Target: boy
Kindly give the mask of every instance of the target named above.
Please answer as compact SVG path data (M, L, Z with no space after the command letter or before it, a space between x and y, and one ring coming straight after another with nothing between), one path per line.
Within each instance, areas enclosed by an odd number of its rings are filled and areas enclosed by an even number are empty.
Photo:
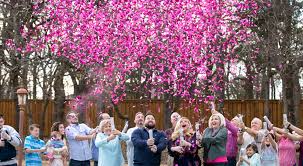
M40 126L36 124L33 124L29 126L30 135L25 138L24 146L25 152L25 160L26 166L42 166L42 160L39 154L46 151L45 144L45 143L43 140L39 139Z

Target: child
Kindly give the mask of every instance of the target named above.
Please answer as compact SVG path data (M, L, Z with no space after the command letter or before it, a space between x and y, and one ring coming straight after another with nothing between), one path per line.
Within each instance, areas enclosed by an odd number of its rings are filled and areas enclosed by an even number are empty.
M257 145L253 144L249 144L246 148L246 155L244 156L240 156L239 160L237 164L237 166L261 166L260 154L259 156L258 151Z
M262 166L277 166L278 164L278 148L277 144L274 139L275 138L274 134L270 133L267 136L266 135L262 141L261 148L261 160Z
M45 143L43 140L39 139L40 126L36 124L33 124L29 126L30 135L25 138L24 146L25 152L25 160L26 166L42 166L42 160L40 156L41 153L46 151L45 144Z
M119 132L121 131L116 130L112 130L110 120L104 120L100 122L100 129L101 133L98 133L97 138L96 136L95 144L99 149L99 151L98 166L123 166L124 162L124 161L121 149L120 141L123 140L127 140L130 138L124 133Z
M59 132L55 131L52 132L52 136L51 138L47 143L48 158L50 159L50 166L63 166L62 152L68 149L67 148L65 145L63 139L62 141L62 136Z

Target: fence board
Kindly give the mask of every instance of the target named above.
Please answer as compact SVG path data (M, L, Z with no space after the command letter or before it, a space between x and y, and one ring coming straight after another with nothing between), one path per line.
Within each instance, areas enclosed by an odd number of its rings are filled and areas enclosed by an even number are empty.
M140 111L144 113L149 111L156 115L157 128L163 129L164 125L164 111L165 101L161 100L150 100L146 101L134 100L128 100L120 103L118 107L121 113L129 117L129 123L130 127L134 127L134 122L133 122L135 114ZM265 102L261 100L230 100L224 102L224 115L230 119L240 113L245 115L243 120L248 127L253 117L263 118L264 114L264 106ZM44 116L42 116L44 103L42 100L29 100L29 104L25 113L25 118L24 133L28 134L29 117L32 115L32 123L36 123L40 124L43 120L45 123L45 127L43 128L44 136L49 136L51 126L53 122L54 102L50 101L48 105ZM198 106L201 112L194 112L194 106L182 101L178 110L180 114L189 118L193 124L197 119L201 119L205 117L204 125L207 126L208 119L207 117L210 116L210 112L205 112L205 105ZM5 115L6 124L11 125L16 128L17 127L16 112L16 104L14 100L0 100L0 114ZM269 106L270 114L269 119L277 126L282 127L283 102L277 100L269 101ZM91 127L94 127L98 125L97 119L98 111L98 105L93 102L88 102L88 106L84 114L87 118L84 118ZM124 125L124 121L120 120L117 113L113 111L113 114L117 128L122 129ZM303 117L303 101L300 105L299 117ZM303 128L303 124L301 121L300 127ZM65 115L69 110L65 109ZM108 111L110 108L106 108Z

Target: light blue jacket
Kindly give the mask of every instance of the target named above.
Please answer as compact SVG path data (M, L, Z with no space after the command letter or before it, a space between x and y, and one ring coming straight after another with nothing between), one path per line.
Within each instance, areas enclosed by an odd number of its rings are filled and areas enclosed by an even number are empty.
M129 139L129 135L128 137L125 133L121 133L121 135L110 141L107 141L108 135L106 135L103 133L99 133L96 138L95 143L96 147L100 148L99 149L99 153L98 166L123 166L124 164L124 159L122 153L120 141L123 140L125 141Z
M250 166L263 166L261 164L261 159L259 154L257 153L255 153L252 157L248 159L247 155L244 156L244 159L248 160L250 162ZM240 165L241 166L249 166L244 160Z

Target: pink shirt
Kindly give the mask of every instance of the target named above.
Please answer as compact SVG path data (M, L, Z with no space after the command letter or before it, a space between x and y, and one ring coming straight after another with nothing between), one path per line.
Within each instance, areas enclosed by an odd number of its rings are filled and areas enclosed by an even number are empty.
M222 157L217 157L217 158L213 160L209 160L208 158L207 163L223 163L227 162L227 157L225 156L220 156Z
M279 160L280 166L294 166L292 165L296 164L296 150L295 145L293 141L285 137L282 137L279 142L278 144L279 150Z

